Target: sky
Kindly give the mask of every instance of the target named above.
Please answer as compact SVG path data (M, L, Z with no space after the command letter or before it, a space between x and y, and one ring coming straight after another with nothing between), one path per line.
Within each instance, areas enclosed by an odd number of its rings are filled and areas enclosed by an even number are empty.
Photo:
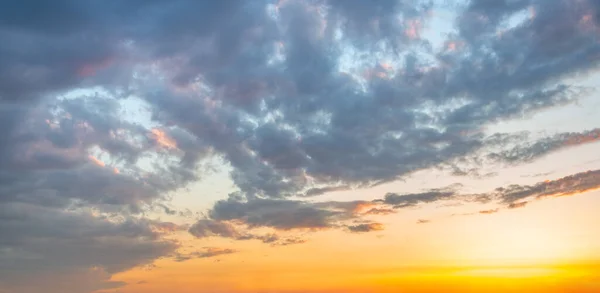
M600 153L600 99L600 2L593 0L222 0L218 1L96 0L4 0L0 6L0 293L324 293L449 292L600 292Z

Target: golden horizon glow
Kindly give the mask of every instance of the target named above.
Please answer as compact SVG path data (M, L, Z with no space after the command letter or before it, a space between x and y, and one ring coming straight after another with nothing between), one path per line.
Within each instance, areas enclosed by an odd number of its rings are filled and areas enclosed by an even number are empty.
M257 241L235 242L217 238L195 240L184 233L174 237L197 248L213 246L236 250L236 253L178 262L166 259L156 262L156 268L150 270L136 269L116 275L113 279L131 284L120 290L125 293L158 293L176 287L178 293L217 292L329 292L398 292L398 288L405 288L406 292L432 293L441 287L450 292L547 292L594 292L600 288L600 283L593 281L600 268L599 234L589 228L598 219L592 207L586 205L586 195L571 197L561 197L537 202L524 209L507 210L487 215L453 216L423 224L410 221L429 211L421 209L408 210L402 214L375 216L386 225L386 230L367 235L350 234L340 231L324 231L313 233L305 244L280 247L271 247ZM595 236L587 248L578 237ZM467 211L477 207L466 205L460 209ZM560 216L555 213L561 206L565 210ZM357 211L369 210L367 206L358 206ZM596 192L592 191L588 196L594 196Z

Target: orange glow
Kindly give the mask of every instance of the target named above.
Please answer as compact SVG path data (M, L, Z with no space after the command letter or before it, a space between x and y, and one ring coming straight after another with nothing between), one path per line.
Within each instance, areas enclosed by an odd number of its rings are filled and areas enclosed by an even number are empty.
M112 58L108 58L99 62L84 64L80 67L77 70L77 74L81 77L89 77L94 75L100 70L104 69L108 67L113 63L113 59Z
M458 41L450 41L446 43L446 51L453 52L451 51L456 51L459 47L463 45L463 43Z
M387 63L380 63L380 66L386 70L389 71L393 70L393 66L391 64Z
M105 167L105 163L100 160L97 158L91 155L88 156L88 157L90 161L91 161L98 166L103 167Z
M529 16L530 20L532 20L536 17L537 13L536 9L534 9L536 8L532 6L530 7L529 8Z
M419 33L419 29L420 31L421 24L419 20L409 20L406 25L407 25L407 28L405 30L405 35L410 39L418 39L420 34Z
M367 212L371 208L375 206L375 204L371 202L361 202L356 205L353 210L353 213L357 214Z
M177 146L176 142L163 131L157 128L153 128L151 131L151 137L161 146L167 149L173 149L177 148Z
M584 134L579 134L571 135L564 143L565 146L572 146L590 143L600 141L600 129L596 129L594 130Z

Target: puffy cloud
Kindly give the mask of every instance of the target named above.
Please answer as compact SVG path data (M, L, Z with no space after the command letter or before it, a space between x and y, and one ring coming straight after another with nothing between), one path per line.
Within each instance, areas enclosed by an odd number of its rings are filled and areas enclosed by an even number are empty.
M201 94L217 102L217 106L177 95L166 98L154 96L148 99L156 108L158 120L177 124L204 140L224 155L234 168L232 176L237 185L247 194L274 197L297 194L305 189L309 195L325 187L311 187L322 184L362 184L393 180L414 170L433 166L479 149L485 145L477 135L463 135L475 131L483 124L575 100L581 94L579 89L566 85L553 86L555 80L575 72L588 70L592 64L580 61L598 50L594 34L576 31L577 42L570 48L561 48L559 43L539 44L554 38L571 38L556 31L545 31L545 21L560 11L576 16L584 12L573 8L561 9L562 2L554 1L540 10L531 24L514 27L497 37L502 21L528 5L513 5L471 4L459 18L465 22L485 16L491 18L479 25L480 31L469 31L470 26L459 23L460 33L457 37L465 44L462 52L431 53L436 61L426 70L425 61L410 53L402 63L403 72L390 79L365 80L366 85L341 73L338 68L345 66L339 56L351 48L359 48L359 38L350 32L366 26L353 25L373 22L379 29L365 29L363 36L388 41L397 28L388 26L385 14L374 16L375 11L386 11L392 15L410 10L411 17L423 22L426 9L384 1L365 9L358 3L342 7L338 2L323 2L315 7L301 1L278 8L279 21L257 12L253 19L257 32L248 32L248 39L238 42L234 49L245 48L230 56L225 66L203 71L203 86L216 89L219 95ZM339 26L347 31L346 38L338 43L332 33ZM558 26L566 30L575 30L577 23L565 20ZM387 54L383 49L363 48L366 54ZM332 6L327 18L321 14L319 5ZM239 87L250 87L242 103ZM270 54L282 54L280 62L264 57ZM272 30L273 22L281 22L284 31ZM562 53L550 56L548 51L552 46ZM448 105L442 109L429 111L435 105ZM273 53L277 46L283 47L283 53ZM527 59L522 50L529 52L527 56L541 56ZM556 56L562 56L557 65L554 61ZM585 51L584 56L577 55L580 49Z
M234 167L233 179L244 192L274 197L296 194L314 185L336 183L357 184L393 180L414 170L430 167L478 149L482 144L478 136L464 135L486 123L574 100L578 94L576 89L567 85L550 86L557 80L575 73L591 70L597 64L586 61L598 51L595 32L580 29L582 19L595 29L596 18L586 13L598 10L594 1L584 1L578 6L569 6L560 1L524 1L496 4L473 0L458 16L458 32L453 41L463 44L462 49L449 52L433 52L425 40L414 41L419 26L428 21L430 6L415 2L381 1L365 6L358 1L289 2L270 11L267 2L227 1L219 4L182 1L172 5L136 1L126 4L114 1L100 7L92 1L65 1L50 11L39 14L34 21L25 16L34 4L12 3L3 24L10 42L28 50L4 49L5 75L11 77L2 95L13 100L86 85L124 89L137 94L151 104L156 122L176 126L203 143L185 151L186 164L198 160L209 148L224 156ZM341 56L356 49L369 56L385 56L393 50L406 50L406 58L397 64L381 63L374 57L352 66L367 67L370 62L385 64L384 68L403 68L392 78L361 81L341 73L347 65ZM134 79L129 68L149 60L155 61L159 73L165 76L158 92L141 73ZM536 11L536 17L514 27L504 27L503 21L516 13L530 8ZM152 137L158 144L172 148L178 141L157 128ZM54 24L58 16L76 10L86 17L62 17ZM363 45L378 42L391 45L389 49ZM423 50L429 61L409 50ZM552 19L561 19L555 25L546 25ZM403 38L396 37L406 31L412 32ZM191 15L188 11L200 11L201 15ZM343 30L341 39L333 32ZM94 36L87 39L77 39L82 35ZM309 195L324 187L314 187ZM447 105L435 111L436 105Z

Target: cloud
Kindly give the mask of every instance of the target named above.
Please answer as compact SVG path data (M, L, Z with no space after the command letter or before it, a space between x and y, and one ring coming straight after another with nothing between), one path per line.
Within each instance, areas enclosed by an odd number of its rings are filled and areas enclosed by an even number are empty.
M265 234L256 234L251 231L242 227L237 227L228 222L212 220L210 219L200 219L189 228L188 232L197 238L204 238L213 236L232 239L240 241L249 240L258 240L265 244L269 244L273 246L287 246L287 245L304 243L306 241L297 237L290 238L283 238L278 235L273 233Z
M387 215L396 213L396 211L392 209L384 208L373 208L364 213L367 215Z
M20 285L24 286L34 278L45 278L48 272L62 272L67 274L81 272L94 268L102 271L109 275L142 265L152 263L154 259L170 254L179 246L175 243L161 239L153 229L151 223L144 220L129 219L125 220L112 219L83 211L62 211L54 208L22 203L2 203L0 207L0 232L10 236L0 241L0 245L7 253L0 254L0 280L19 291ZM55 289L47 279L49 291ZM79 282L73 282L76 288ZM21 274L27 272L26 276Z
M233 180L245 193L276 198L301 193L306 190L319 193L320 184L358 185L396 179L414 170L428 168L479 149L484 145L477 135L463 135L478 130L481 125L573 101L580 95L580 89L553 82L558 78L589 69L591 64L582 61L597 50L593 34L576 30L577 23L565 20L559 24L560 29L576 31L572 39L555 31L545 32L545 21L560 11L576 16L584 12L570 8L563 10L560 0L545 4L531 24L512 28L498 38L499 21L528 6L487 7L484 3L470 7L460 17L458 38L464 43L466 52L431 52L437 63L425 70L425 61L410 53L404 61L404 72L389 80L379 79L368 80L364 86L336 70L343 65L338 57L350 47L361 49L357 41L366 38L388 40L393 35L426 20L425 8L382 2L365 10L359 3L341 7L338 2L331 2L330 18L324 18L308 4L297 1L279 8L286 32L271 31L272 19L257 12L252 21L263 33L255 36L254 43L240 41L229 52L235 50L221 70L206 63L205 86L217 89L225 94L206 98L218 101L219 106L206 105L200 101L172 95L168 98L150 97L149 102L155 106L158 121L169 121L206 140L233 165ZM348 32L360 29L359 23L379 22L376 28L362 30L363 38L351 33L341 43L336 43L332 33L343 19ZM408 13L412 20L401 29L386 21L386 16L373 17L373 11ZM465 105L438 112L421 111L430 105L460 103ZM481 31L469 30L468 22L488 13L493 16L489 22L477 24ZM539 57L527 59L518 53L523 50L530 52L540 52ZM562 48L553 40L576 41L572 47ZM362 48L366 54L387 54L374 48ZM284 54L281 61L269 61L268 54ZM252 88L244 100L240 96L240 88ZM562 55L549 54L549 47L555 47ZM284 53L277 53L275 44L282 44ZM562 56L557 64L551 62L557 56ZM408 37L402 41L411 44L414 40ZM255 72L250 71L249 64L254 66ZM394 96L405 97L395 101ZM199 109L192 114L189 109Z
M548 197L554 197L567 196L582 193L600 188L600 170L594 170L579 173L554 180L548 180L532 185L510 185L506 187L501 187L492 192L488 196L509 205L513 205L513 207L521 207L528 203L522 200L533 199L542 199Z
M380 223L369 223L365 224L360 224L356 225L348 226L348 230L355 233L361 233L384 230L384 225Z
M419 219L418 221L417 219L417 224L426 224L432 222L429 220L423 219Z
M235 253L237 251L230 249L216 248L212 247L208 247L208 248L201 252L197 252L195 255L199 258L207 258L212 257L229 254Z
M458 202L475 203L495 203L499 205L503 208L512 209L522 208L529 204L532 200L540 200L551 197L558 197L575 195L595 190L600 189L600 170L589 170L553 180L547 180L531 185L520 185L514 184L503 187L499 187L490 192L474 194L462 193L455 191L441 192L437 190L421 193L400 195L392 193L388 193L383 199L373 201L375 202L390 206L396 209L417 206L418 204L433 203L440 201L453 200ZM482 210L474 214L491 214L499 212L501 208Z
M322 195L331 192L348 190L350 188L347 186L331 186L329 187L323 187L317 188L317 187L309 189L301 196L305 197L310 197Z
M234 238L240 236L240 235L232 225L228 223L215 221L206 219L201 219L203 220L199 220L190 227L189 232L196 237L201 238L211 236L218 236L228 238Z
M288 238L281 241L279 242L275 245L282 246L286 246L298 244L302 244L306 242L306 240L298 238Z
M204 250L199 251L191 252L193 253L183 254L179 253L175 255L174 260L177 262L183 262L188 260L195 259L211 258L225 255L232 254L237 252L236 250L223 248L213 247L206 247L202 249Z
M385 204L390 205L397 209L417 206L419 204L436 202L442 200L448 200L455 199L457 193L454 191L434 191L410 194L401 194L389 193L385 195L384 199L380 201Z
M479 211L479 214L493 214L499 212L499 209L490 209L488 210L483 210Z
M510 203L508 206L509 209L513 209L525 207L529 202L525 201L522 202Z
M394 212L384 208L378 208L381 204L375 202L363 201L335 202L337 201L318 202L278 199L263 199L257 198L245 201L231 195L230 199L218 201L209 213L210 221L230 221L243 224L249 228L266 227L281 231L298 230L322 230L342 228L346 226L345 222L376 214L388 214ZM254 239L261 239L255 235L241 233L241 238Z
M230 199L223 201L218 201L210 212L210 217L216 220L223 221L229 221L234 220L241 221L251 227L269 227L281 230L302 229L324 229L331 228L335 219L340 213L313 205L306 202L286 200L254 199L247 202L241 202Z
M518 164L530 162L551 152L571 147L598 142L600 139L600 129L595 129L578 133L572 132L561 133L548 137L537 140L532 143L522 143L508 150L497 152L493 152L486 155L493 162L502 162L512 164ZM517 139L522 141L522 137Z
M169 199L166 195L202 178L199 169L207 159L222 158L231 169L230 175L241 195L238 199L220 201L210 210L210 223L200 223L192 231L197 235L235 236L223 223L236 221L249 227L269 227L277 230L345 228L345 221L370 214L385 213L382 204L400 209L457 197L456 191L440 190L406 195L391 193L378 202L326 203L290 200L295 195L315 196L345 188L358 188L396 180L415 172L481 153L492 153L487 159L521 163L562 148L597 141L597 130L579 134L565 134L495 153L480 128L496 122L571 103L589 92L570 83L571 78L597 71L600 46L597 40L600 7L596 1L582 0L575 6L566 1L471 1L456 11L455 31L443 40L453 48L438 50L423 36L435 4L381 0L367 4L362 1L291 1L277 6L268 1L124 1L56 0L51 4L34 1L10 1L0 12L0 118L4 131L0 141L0 217L3 238L0 280L13 284L38 274L37 268L54 267L56 271L75 272L102 266L105 274L73 290L87 292L120 284L106 283L110 274L144 264L171 253L178 246L162 239L158 230L176 228L144 219L144 212ZM482 196L509 206L533 198L573 194L596 188L594 171L532 186L510 186ZM149 122L131 113L124 104L136 99L149 108ZM531 8L536 15L512 26L505 25L510 17ZM477 164L461 169L477 175ZM47 291L64 292L64 287L54 290L48 280ZM34 241L44 235L46 243Z

